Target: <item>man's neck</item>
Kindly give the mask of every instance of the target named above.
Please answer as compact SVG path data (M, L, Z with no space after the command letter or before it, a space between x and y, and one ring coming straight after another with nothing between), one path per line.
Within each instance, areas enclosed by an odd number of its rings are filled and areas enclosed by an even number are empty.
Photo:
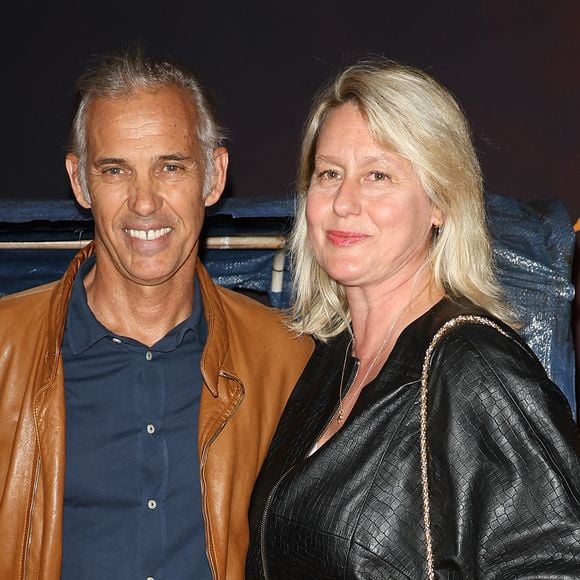
M149 346L153 345L166 335L169 331L191 315L194 291L194 272L179 272L179 275L162 284L153 286L145 286L123 279L120 284L113 284L98 268L97 263L85 278L84 282L89 307L99 322L113 333L131 338Z

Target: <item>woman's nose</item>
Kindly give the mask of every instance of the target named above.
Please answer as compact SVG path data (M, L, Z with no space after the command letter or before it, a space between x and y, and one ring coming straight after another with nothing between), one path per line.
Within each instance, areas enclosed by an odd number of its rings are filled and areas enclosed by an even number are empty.
M345 217L349 215L358 215L360 212L360 186L355 180L349 179L344 179L338 188L333 203L333 209L336 214L341 217Z

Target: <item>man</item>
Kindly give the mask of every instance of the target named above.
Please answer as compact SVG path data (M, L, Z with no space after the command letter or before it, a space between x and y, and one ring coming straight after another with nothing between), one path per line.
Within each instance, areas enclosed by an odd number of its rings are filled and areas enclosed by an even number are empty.
M312 349L311 341L291 336L273 310L237 293L215 286L197 258L205 208L217 202L224 188L228 158L221 135L199 82L181 66L130 54L105 59L79 79L80 103L74 121L66 167L77 202L93 211L95 242L78 254L60 281L0 300L0 579L168 579L242 578L248 539L247 512L251 490L282 408Z

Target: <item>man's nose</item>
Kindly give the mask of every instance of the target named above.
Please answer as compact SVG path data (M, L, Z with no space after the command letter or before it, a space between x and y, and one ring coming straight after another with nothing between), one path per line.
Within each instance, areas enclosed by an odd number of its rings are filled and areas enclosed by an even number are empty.
M160 209L163 203L163 199L158 190L159 186L152 178L136 178L132 184L128 200L128 206L131 211L141 216L148 216Z

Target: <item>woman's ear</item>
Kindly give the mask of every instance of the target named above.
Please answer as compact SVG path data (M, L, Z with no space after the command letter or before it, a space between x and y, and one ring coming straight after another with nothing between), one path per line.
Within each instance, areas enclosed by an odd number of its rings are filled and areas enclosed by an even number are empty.
M443 225L444 221L444 218L443 213L440 208L439 208L434 205L432 205L432 224L434 228L439 228Z

